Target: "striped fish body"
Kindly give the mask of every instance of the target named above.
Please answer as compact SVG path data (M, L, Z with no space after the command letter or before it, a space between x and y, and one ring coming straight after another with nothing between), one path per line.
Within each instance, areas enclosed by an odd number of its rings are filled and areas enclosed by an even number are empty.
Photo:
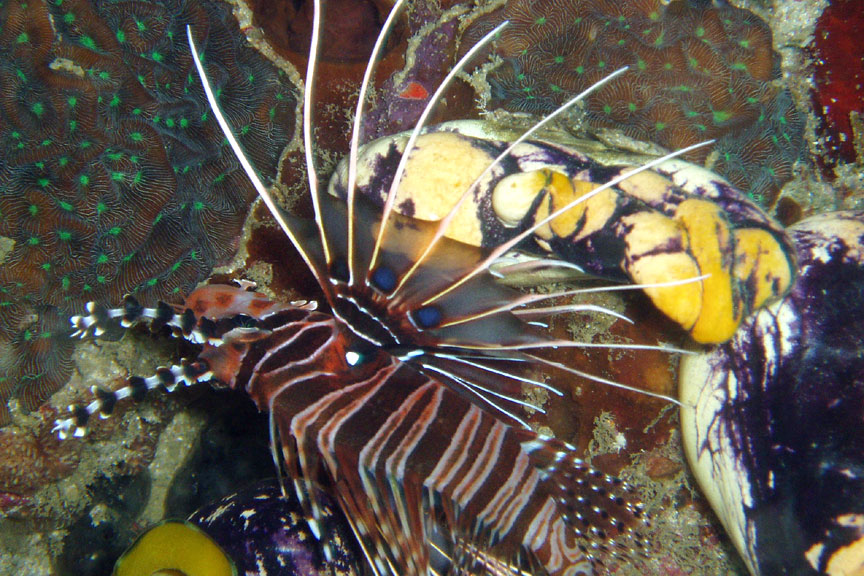
M199 357L219 381L246 389L260 409L269 411L278 430L284 462L313 523L317 521L317 503L308 501L312 482L330 487L352 524L365 551L381 574L423 575L456 569L470 574L591 574L592 562L617 556L619 549L643 546L633 527L639 524L640 512L620 481L590 469L564 444L510 425L451 390L449 386L358 337L337 318L318 312L286 307L272 313L274 305L256 298L254 305L269 312L257 319L254 311L231 306L226 309L255 319L254 325L209 335L222 341L216 345L207 344ZM238 288L215 285L201 288L190 296L191 301L213 301L205 293L218 291L220 299L249 294ZM228 318L198 306L198 325L223 322Z
M605 564L619 562L641 548L641 513L626 485L581 463L572 446L538 435L512 411L526 384L545 386L519 375L520 367L543 363L530 349L559 345L514 312L526 296L501 285L489 271L490 263L510 248L504 245L488 250L446 239L447 220L424 223L372 205L348 191L345 203L319 191L312 153L310 89L305 100L304 135L315 222L298 220L277 208L250 165L247 174L316 277L332 315L255 302L267 315L240 310L253 324L229 329L216 345L207 345L199 357L218 380L246 391L270 417L274 461L286 470L316 535L322 520L314 489L316 483L329 489L344 511L373 572L379 575L422 576L429 574L530 574L555 576L589 574ZM196 62L213 109L230 141L231 133L207 84L203 66ZM198 322L221 324L204 305ZM306 81L314 84L315 40ZM359 135L363 95L355 119L354 136ZM384 24L392 23L400 1Z
M496 260L542 226L589 197L588 193L508 241L489 249L465 245L445 237L451 217L433 223L415 220L392 211L399 168L382 211L353 194L356 166L349 168L345 203L320 191L312 157L311 88L304 103L304 140L315 219L302 221L280 210L238 145L209 85L190 30L190 46L213 112L255 188L320 284L330 314L316 311L308 304L278 302L240 288L215 284L194 290L181 308L144 309L131 297L117 310L88 305L90 315L73 318L77 335L100 335L106 323L120 319L125 326L143 320L158 328L165 325L203 346L196 360L161 369L151 378L131 378L127 387L116 392L97 391L97 399L56 424L61 435L82 435L90 414L109 413L117 400L151 389L212 379L246 392L269 415L273 458L279 471L284 470L316 536L325 520L315 497L317 484L332 494L343 509L372 570L377 576L516 575L558 576L594 573L638 555L644 547L640 531L645 522L628 486L583 464L571 445L537 434L519 417L524 385L561 393L525 374L530 367L559 370L609 384L533 353L542 348L592 346L554 338L530 323L558 311L558 307L524 307L558 295L520 293L501 285L489 269ZM313 84L316 43L314 39L307 82ZM354 134L358 134L364 96L360 96ZM403 1L399 0L383 29L388 29ZM409 151L422 126L420 122L405 148ZM315 38L321 17L316 2ZM354 138L351 157L356 157L359 138ZM505 150L489 168L509 155Z

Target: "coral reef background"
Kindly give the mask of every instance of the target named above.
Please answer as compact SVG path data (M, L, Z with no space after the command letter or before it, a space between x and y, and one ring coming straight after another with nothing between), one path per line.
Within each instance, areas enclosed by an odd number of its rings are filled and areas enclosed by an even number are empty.
M307 2L285 2L0 0L0 404L0 425L8 421L7 401L16 406L15 422L0 431L0 551L15 551L15 566L0 567L0 573L95 574L118 552L104 542L131 538L141 525L169 514L177 516L231 491L234 482L272 473L264 426L253 418L246 398L200 391L125 408L88 439L60 445L49 430L59 408L82 398L90 384L111 382L177 359L174 345L136 332L115 343L69 343L66 318L92 299L116 303L125 291L148 303L179 298L241 248L245 251L231 276L255 279L277 294L293 289L308 297L310 282L279 232L253 222L240 234L253 194L209 115L186 52L185 24L191 22L226 111L259 172L298 192L303 190L302 156L294 129L309 10ZM583 115L591 132L622 118L634 136L675 148L684 136L740 138L744 161L712 155L715 169L726 163L771 191L775 214L788 224L810 212L862 205L861 131L854 124L862 112L861 91L852 90L864 51L848 31L858 0L832 0L830 19L827 0L682 1L582 2L598 8L576 24L556 19L576 3L542 2L555 9L540 23L534 6L524 0L416 2L389 43L367 122L367 136L388 134L409 126L459 52L475 33L508 10L518 10L518 30L537 41L522 55L518 35L502 36L497 67L482 64L448 95L437 119L477 116L513 98L513 109L542 111L583 79L626 62L637 75L640 62L623 56L644 54L645 74L669 78L665 58L681 66L682 79L672 84L649 83L660 95L622 86L589 103ZM692 485L678 444L676 411L606 389L570 382L565 400L546 406L548 417L531 416L532 423L579 445L598 466L632 480L655 515L657 549L641 574L744 574L730 546ZM354 41L326 55L317 97L318 155L325 165L344 153L353 98L365 63L352 55L376 34L390 3L372 0L353 2L363 17L335 6L327 15L354 29ZM648 380L656 392L674 392L676 363L663 355L602 355L576 360L577 365L637 386ZM670 327L644 311L646 301L600 301L637 319L637 327L562 322L555 329L598 341L655 343ZM559 67L548 31L563 22L591 40L571 46L576 77L551 80L542 75ZM826 112L849 121L840 132L823 132ZM844 107L825 105L841 81ZM474 107L474 95L495 95L487 109ZM852 155L839 155L832 143L852 141ZM727 84L709 89L708 71L716 71ZM826 69L815 91L809 88L814 69ZM686 17L691 26L681 29L671 15ZM617 46L620 40L640 48L627 52ZM691 69L690 50L702 59ZM102 562L83 565L88 554Z
M790 93L773 83L780 78L779 56L772 47L772 33L766 22L752 12L725 4L690 0L621 2L614 0L564 0L558 1L512 0L486 18L476 21L465 35L471 39L504 18L510 22L496 48L504 63L487 76L492 88L492 106L517 111L548 113L618 68L629 66L628 73L589 95L585 101L584 122L592 129L615 129L636 140L654 142L672 151L709 139L716 139L715 146L690 153L687 159L712 168L766 206L772 206L782 185L792 178L792 166L806 151L803 136L804 119L793 103Z
M20 1L0 2L0 232L5 244L0 271L0 427L9 422L7 400L17 396L24 411L33 410L70 377L68 316L81 312L86 301L117 302L126 293L134 293L143 301L176 300L208 276L213 266L231 259L238 246L238 237L254 194L210 115L188 51L185 28L190 24L201 46L220 99L248 153L264 174L275 175L280 154L294 133L295 88L279 71L246 43L227 5L209 2L152 2Z

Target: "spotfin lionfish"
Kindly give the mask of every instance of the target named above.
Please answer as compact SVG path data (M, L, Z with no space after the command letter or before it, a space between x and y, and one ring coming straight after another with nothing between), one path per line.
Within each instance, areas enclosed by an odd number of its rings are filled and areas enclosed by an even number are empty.
M561 394L542 380L529 378L525 366L562 371L623 387L543 357L542 349L599 345L553 339L537 325L562 307L528 307L563 294L524 294L501 284L491 266L541 226L620 181L689 150L683 150L629 171L571 202L521 234L491 250L461 244L444 236L458 206L439 222L417 221L394 212L395 194L410 151L450 79L507 23L495 29L465 55L437 90L412 133L392 181L383 213L354 193L364 104L377 59L404 0L396 2L376 43L360 91L350 145L347 203L321 192L313 157L312 99L321 22L320 0L316 0L304 106L304 143L315 221L300 220L279 208L235 140L211 90L189 29L189 42L212 110L255 188L320 284L330 313L318 312L314 302L278 302L240 286L208 285L194 290L181 306L144 307L128 295L118 309L88 303L88 315L72 318L78 336L100 336L110 324L148 323L155 330L166 326L203 348L196 359L157 369L151 378L130 377L125 386L114 392L94 387L95 399L86 406L73 406L71 417L56 423L60 436L82 436L93 413L109 416L118 400L142 397L148 390L209 381L246 390L261 410L269 412L272 456L286 491L292 484L313 533L320 539L323 519L313 486L321 484L338 500L375 575L419 576L428 574L561 575L586 574L643 553L646 518L630 487L584 463L570 444L534 432L516 413L524 385ZM497 161L580 98L581 94L515 141ZM626 70L622 68L594 88Z

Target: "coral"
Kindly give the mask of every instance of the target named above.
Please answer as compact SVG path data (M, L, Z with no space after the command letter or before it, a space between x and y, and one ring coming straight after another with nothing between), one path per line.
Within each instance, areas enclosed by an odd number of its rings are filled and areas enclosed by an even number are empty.
M12 496L27 497L40 487L69 475L79 462L79 447L64 447L51 430L51 425L47 421L34 430L0 431L0 452L3 456L0 462L0 493L7 497ZM3 515L9 513L7 506L0 506Z
M864 13L859 2L852 0L835 0L824 10L817 23L817 28L812 46L815 70L814 77L816 88L813 92L815 110L822 120L826 143L830 153L826 161L833 165L838 158L847 162L864 161L864 151L856 149L856 136L859 141L864 140L864 130L858 127L859 134L855 134L855 122L862 122L864 114L864 53L861 46L861 31L864 27Z
M849 320L864 314L864 211L825 213L802 220L790 229L798 254L801 273L786 297L748 319L730 343L682 359L679 383L683 445L696 478L753 575L786 574L861 574L864 567L864 384L864 323Z
M293 136L296 89L246 43L227 6L209 2L137 2L91 3L85 0L13 1L0 4L0 235L13 245L3 258L0 274L0 426L9 422L7 400L17 395L24 410L32 410L68 379L70 369L66 318L90 300L117 303L124 293L136 293L143 302L177 299L208 275L213 266L230 258L254 194L209 113L186 44L185 25L192 25L222 103L255 165L265 174L275 175L280 152Z
M503 31L497 49L505 63L489 74L494 100L506 109L548 112L618 68L630 66L628 73L593 93L585 102L585 122L593 129L618 129L628 136L675 149L712 138L717 140L710 157L707 149L691 153L687 158L698 163L705 162L753 197L771 206L781 185L791 178L792 165L803 152L802 121L787 91L777 91L770 82L779 76L778 59L772 49L772 34L766 24L751 12L726 5L692 0L620 2L616 0L561 0L553 2L510 0L502 11L475 22L466 34L465 44L491 26L489 20L509 19L511 25Z
M533 245L524 245L522 250L552 254L602 278L614 278L647 285L708 275L702 282L645 289L654 304L701 343L717 343L731 338L744 317L786 292L795 273L794 249L783 230L740 192L706 169L680 161L663 168L630 176L611 189L599 189L604 183L621 177L640 160L607 154L603 162L595 145L595 158L549 132L544 142L527 140L510 150L508 158L487 175L459 207L446 234L465 243L492 248L535 224ZM395 210L418 219L435 221L446 216L462 194L505 147L504 123L461 121L438 125L416 140L395 197ZM373 141L359 151L356 191L382 206L408 137L404 134ZM342 197L347 194L347 167L343 161L331 181L330 192ZM552 213L581 198L579 203L547 224L541 223Z

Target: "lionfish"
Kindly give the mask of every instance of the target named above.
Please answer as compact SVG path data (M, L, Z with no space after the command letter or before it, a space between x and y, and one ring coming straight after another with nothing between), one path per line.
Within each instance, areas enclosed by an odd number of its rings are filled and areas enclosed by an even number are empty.
M372 571L378 575L529 574L557 576L583 574L642 553L647 544L642 534L647 520L630 487L582 462L572 445L534 432L513 408L527 405L520 397L524 385L560 393L545 382L529 377L528 367L559 370L617 385L542 357L542 349L586 345L550 337L537 323L562 307L528 307L562 294L524 294L501 284L491 266L541 226L598 193L687 149L634 169L568 204L521 234L491 250L461 244L444 236L458 206L439 222L417 221L394 212L395 193L409 154L432 108L453 76L507 23L501 24L466 54L437 90L412 133L390 186L383 212L355 193L358 155L365 99L378 56L404 0L395 3L376 43L361 85L350 145L347 203L321 192L313 158L312 99L321 22L320 0L316 0L304 103L304 142L314 221L298 219L279 208L236 142L211 90L189 29L190 47L212 110L253 185L320 284L330 313L318 312L314 302L277 302L242 286L208 285L194 290L181 306L144 307L129 295L117 309L90 302L87 315L72 317L77 336L100 336L109 325L147 323L156 330L165 326L202 347L196 359L157 369L151 378L133 376L116 392L94 387L95 399L86 406L71 406L72 416L56 423L60 436L82 436L93 413L109 416L119 399L143 397L148 390L209 381L246 390L260 409L269 412L272 455L285 492L293 487L313 534L321 538L323 520L314 485L327 487L343 510ZM516 140L495 162L500 162L518 144L582 97L583 93Z

